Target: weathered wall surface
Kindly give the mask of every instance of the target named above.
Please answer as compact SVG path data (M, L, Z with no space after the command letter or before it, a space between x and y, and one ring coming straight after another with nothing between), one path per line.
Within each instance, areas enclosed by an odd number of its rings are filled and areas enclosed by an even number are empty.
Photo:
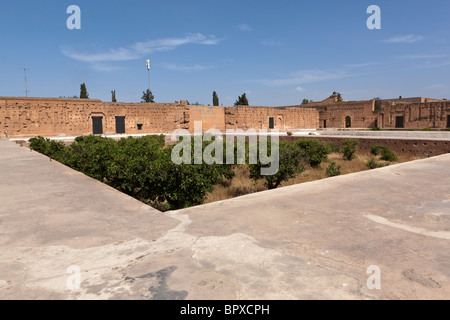
M99 100L35 98L0 98L0 129L6 128L10 137L22 137L39 135L46 136L65 136L90 134L93 132L92 117L103 117L103 133L108 134L116 134L116 116L125 116L125 129L128 134L169 132L178 128L189 129L189 109L184 105L179 104L143 103L105 103Z
M193 132L195 121L201 121L203 131L213 128L224 131L226 129L269 129L269 119L273 117L274 129L282 129L314 128L318 127L318 113L316 109L308 108L287 107L279 108L246 106L230 107L189 106L184 103L107 103L98 100L93 100L41 98L18 98L0 97L0 129L7 128L10 137L27 137L39 135L46 136L72 136L93 134L93 117L102 117L102 129L104 134L116 134L116 117L125 117L125 132L129 134L164 133L169 133L177 129L188 129Z
M191 132L194 131L194 125L196 121L202 121L202 130L206 131L210 129L217 129L223 131L225 130L225 111L223 107L216 107L206 106L208 107L200 106L189 106L190 120L190 124L189 129Z
M319 111L319 116L320 128L346 128L346 117L350 117L352 128L371 128L376 126L376 121L379 113L374 112L374 100L369 101L347 102L329 104L329 105L316 107Z
M450 127L449 119L450 113L450 102L444 101L438 102L416 103L411 104L405 103L391 103L383 102L379 115L379 119L378 121L383 128L396 128L396 121L397 117L403 117L404 121L404 128L409 129L438 128L445 128Z
M125 132L129 134L169 133L176 129L187 129L194 131L194 121L202 121L203 130L214 128L219 130L232 129L271 129L288 130L293 129L346 128L346 118L350 116L352 128L372 128L376 126L384 128L392 128L399 127L399 117L403 120L401 128L411 129L436 128L450 128L450 102L445 101L414 103L386 100L375 103L375 100L324 104L313 107L296 106L286 107L260 107L250 106L220 107L188 106L185 102L175 103L106 103L99 100L0 97L0 133L6 127L11 137L50 136L75 136L93 133L93 117L102 117L102 130L104 134L116 134L116 117L125 117Z
M427 128L440 128L442 129L450 127L450 102L435 99L423 98L411 98L407 99L379 100L380 105L376 105L375 100L335 103L320 105L316 103L315 107L319 112L319 128L346 128L346 118L350 116L351 124L351 128L375 128L373 127L388 128L420 129ZM396 117L403 117L400 121Z
M99 100L94 100L39 98L18 98L0 97L0 126L1 130L6 127L11 137L26 137L39 135L46 136L72 136L93 134L93 117L102 117L103 134L116 134L116 117L125 117L125 130L127 134L164 133L169 133L176 129L188 129L193 132L195 121L201 121L203 131L213 128L224 131L226 129L269 129L269 119L273 117L274 129L318 128L318 110L310 108L284 107L280 108L246 106L230 107L190 106L183 103L106 103Z
M273 107L236 106L238 107L229 107L225 108L225 120L227 129L241 129L245 130L252 129L270 129L270 118L273 118L274 129L284 130L288 129L317 128L319 124L319 116L317 110L313 108L287 107Z

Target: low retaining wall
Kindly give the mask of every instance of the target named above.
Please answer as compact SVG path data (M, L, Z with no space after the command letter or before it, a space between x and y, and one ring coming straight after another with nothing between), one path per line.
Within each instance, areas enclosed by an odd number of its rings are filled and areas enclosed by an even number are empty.
M359 150L366 152L370 152L371 146L378 145L385 145L391 148L395 153L402 154L408 154L414 156L435 156L450 153L450 140L415 139L387 138L352 137L330 137L311 136L307 137L280 137L280 141L294 141L299 139L312 138L325 142L330 142L341 146L344 140L355 139L359 141Z

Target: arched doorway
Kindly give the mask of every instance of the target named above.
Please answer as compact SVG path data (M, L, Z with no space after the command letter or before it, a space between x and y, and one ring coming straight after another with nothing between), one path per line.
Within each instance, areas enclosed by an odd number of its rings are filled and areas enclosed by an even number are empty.
M345 126L346 128L350 128L352 127L351 118L352 117L348 116L345 118Z

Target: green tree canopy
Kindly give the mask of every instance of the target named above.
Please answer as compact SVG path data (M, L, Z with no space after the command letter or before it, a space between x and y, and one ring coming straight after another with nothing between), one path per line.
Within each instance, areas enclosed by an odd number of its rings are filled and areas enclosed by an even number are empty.
M243 106L248 106L249 104L248 99L247 101L246 93L243 93L243 95L238 97L238 100L233 104L236 106L242 105Z
M217 94L214 90L213 95L213 106L219 106L219 99Z
M234 175L232 165L222 164L207 164L203 158L199 164L175 164L172 158L172 151L175 145L165 146L165 139L163 135L137 138L130 137L116 141L112 139L92 135L88 136L77 137L71 145L67 146L61 142L54 141L40 137L30 139L30 147L34 150L42 153L64 164L142 201L148 203L156 201L165 205L166 209L174 210L196 205L202 204L208 192L212 192L215 185L220 183L225 178L231 180ZM188 142L191 146L187 157L194 163L195 152L194 147L194 136ZM203 152L213 142L205 141L202 145ZM222 162L226 161L225 154Z
M142 102L151 103L155 102L154 99L154 97L151 91L149 90L151 89L147 89L147 91L143 92L143 94L141 98L142 100Z
M82 83L80 87L80 99L89 99L89 95L87 91L85 83Z
M268 166L266 165L262 165L259 159L257 164L249 164L250 178L257 182L260 179L265 179L265 185L269 190L278 188L283 181L287 181L292 178L301 173L305 170L305 165L307 157L303 150L302 150L295 145L286 141L280 141L279 144L279 169L275 175L261 175L261 168ZM263 143L267 143L268 154L272 152L273 148L272 146L273 142L271 140ZM258 146L258 150L261 144L261 142Z

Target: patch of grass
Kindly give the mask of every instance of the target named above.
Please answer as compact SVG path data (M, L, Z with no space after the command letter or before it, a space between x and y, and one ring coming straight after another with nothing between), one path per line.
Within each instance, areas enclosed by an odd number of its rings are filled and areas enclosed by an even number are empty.
M255 182L249 178L249 171L248 166L244 165L234 167L235 177L231 181L226 179L223 180L222 183L216 186L213 192L207 194L204 204L238 197L244 195L267 190L262 180Z

